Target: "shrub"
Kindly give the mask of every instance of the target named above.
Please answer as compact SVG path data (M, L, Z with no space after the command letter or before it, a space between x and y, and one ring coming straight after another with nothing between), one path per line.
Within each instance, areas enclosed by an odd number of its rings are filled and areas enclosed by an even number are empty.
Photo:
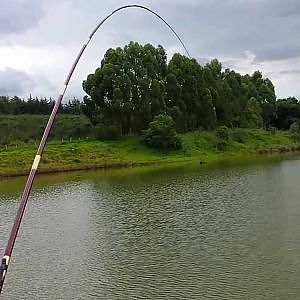
M178 149L182 147L181 141L176 132L174 127L174 123L173 119L169 116L160 114L160 115L155 116L153 121L149 123L149 128L143 132L143 140L148 146L165 150L170 149Z
M216 145L217 149L222 151L225 150L228 144L229 140L229 129L225 126L221 126L217 128L215 132L216 140Z
M298 122L295 122L291 124L289 131L290 136L293 142L297 143L300 142L300 127Z

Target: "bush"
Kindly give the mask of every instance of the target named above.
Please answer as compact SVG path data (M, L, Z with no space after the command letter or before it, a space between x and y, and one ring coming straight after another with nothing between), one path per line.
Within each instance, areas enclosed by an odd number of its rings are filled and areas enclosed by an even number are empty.
M225 150L228 144L229 140L229 129L225 126L221 126L217 128L215 132L216 140L216 145L217 149L222 151Z
M118 126L114 125L109 125L99 124L95 126L95 130L96 138L102 140L115 140L120 138L121 136L120 130Z
M295 122L291 124L289 131L290 136L293 142L297 143L300 142L300 127L298 122Z
M174 121L170 116L161 114L154 117L153 121L149 123L149 128L143 132L143 140L148 146L165 150L170 149L178 149L182 147L181 141L176 132L174 126Z
M235 141L239 143L245 143L249 137L249 132L248 134L247 130L236 128L238 129L234 129L231 133L231 138Z

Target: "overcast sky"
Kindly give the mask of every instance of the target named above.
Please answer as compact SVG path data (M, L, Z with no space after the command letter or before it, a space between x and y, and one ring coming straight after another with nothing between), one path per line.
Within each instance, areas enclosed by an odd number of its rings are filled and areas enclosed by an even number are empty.
M145 5L157 12L171 24L182 38L192 56L202 64L215 57L221 61L224 67L228 67L244 74L259 70L274 83L278 97L296 96L300 98L300 29L300 0L159 0L130 2L119 0L0 0L0 95L16 95L27 98L30 93L34 96L56 97L60 91L68 71L79 50L98 21L119 6L132 3ZM123 46L131 40L143 43L162 44L170 57L175 52L185 53L180 44L163 23L147 12L134 8L119 12L104 24L87 50L78 66L70 83L65 99L72 97L82 97L83 93L81 83L99 64L106 50L111 47Z

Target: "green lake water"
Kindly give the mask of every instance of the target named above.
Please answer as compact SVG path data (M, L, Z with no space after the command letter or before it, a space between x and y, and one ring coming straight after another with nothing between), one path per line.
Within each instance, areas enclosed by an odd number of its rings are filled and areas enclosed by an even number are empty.
M34 186L18 238L1 299L167 299L300 299L300 159L292 159L252 164L191 165L152 167L106 171L69 173L48 176L40 175ZM0 252L4 249L17 208L25 177L0 181Z

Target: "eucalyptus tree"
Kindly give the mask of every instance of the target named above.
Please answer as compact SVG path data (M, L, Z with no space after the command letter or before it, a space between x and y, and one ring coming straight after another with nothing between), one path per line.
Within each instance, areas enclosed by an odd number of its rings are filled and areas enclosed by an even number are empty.
M153 119L154 115L165 111L164 80L166 73L166 53L160 45L156 48L149 44L143 46L137 43L131 42L123 48L109 49L106 53L100 67L96 69L94 74L89 74L83 84L83 89L89 95L83 99L86 107L85 111L94 123L113 124L119 126L121 133L126 134L130 132L134 133L146 128L149 122Z

